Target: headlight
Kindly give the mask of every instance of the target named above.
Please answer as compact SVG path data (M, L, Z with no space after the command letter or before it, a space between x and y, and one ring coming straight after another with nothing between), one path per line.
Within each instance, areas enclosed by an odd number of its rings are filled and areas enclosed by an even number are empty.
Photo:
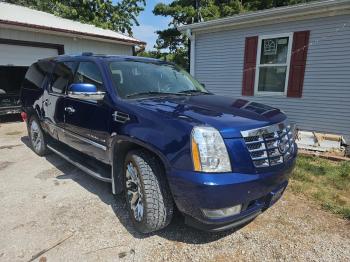
M192 131L191 138L192 159L193 161L195 171L210 172L231 172L231 166L229 158L226 147L222 138L219 132L215 128L211 127L194 127Z
M289 137L293 139L293 141L296 140L297 134L296 125L293 123L289 123L287 126L288 131L289 129L288 133Z

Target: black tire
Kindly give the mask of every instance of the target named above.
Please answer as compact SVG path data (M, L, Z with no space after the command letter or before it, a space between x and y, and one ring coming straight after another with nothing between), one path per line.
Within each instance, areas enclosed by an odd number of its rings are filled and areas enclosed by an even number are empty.
M48 153L47 144L47 138L44 132L41 127L40 123L38 119L34 114L29 120L28 123L28 130L29 138L31 145L32 149L37 155L42 156L46 155ZM37 128L34 132L33 128L35 125ZM40 139L40 144L36 143L38 140L36 139Z
M124 187L129 214L135 227L139 232L148 233L159 230L167 226L171 221L173 214L173 202L171 194L164 176L165 176L162 166L158 159L156 157L144 150L135 150L129 152L125 158L124 169ZM130 162L137 171L138 181L140 185L139 189L142 194L141 198L143 203L143 215L137 219L132 207L129 187L127 185L128 181L129 181L127 172Z

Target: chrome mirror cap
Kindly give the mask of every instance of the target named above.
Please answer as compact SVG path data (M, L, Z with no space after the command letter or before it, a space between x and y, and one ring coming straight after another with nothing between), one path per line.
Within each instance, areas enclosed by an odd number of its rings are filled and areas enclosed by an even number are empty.
M80 92L68 91L68 95L69 97L84 100L89 100L98 101L103 100L104 96L105 96L105 92Z
M88 83L74 83L69 86L68 91L68 95L69 97L83 100L87 100L98 101L103 99L105 95L105 92L98 91L96 85Z

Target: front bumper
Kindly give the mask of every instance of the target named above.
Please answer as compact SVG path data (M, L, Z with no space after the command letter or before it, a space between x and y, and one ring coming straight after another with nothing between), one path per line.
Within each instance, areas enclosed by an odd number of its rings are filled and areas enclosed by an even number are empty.
M295 165L295 158L284 165L280 171L252 174L235 173L209 174L188 171L172 170L168 175L170 187L176 204L178 208L185 216L187 223L193 226L204 230L215 231L225 230L248 222L275 203L283 193L288 183L289 176ZM239 214L223 218L211 218L205 217L201 210L204 209L220 209L234 206L242 203L242 209Z

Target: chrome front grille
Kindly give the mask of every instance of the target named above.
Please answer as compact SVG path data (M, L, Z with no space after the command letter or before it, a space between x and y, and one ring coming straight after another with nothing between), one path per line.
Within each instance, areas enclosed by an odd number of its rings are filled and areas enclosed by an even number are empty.
M280 123L273 125L251 130L241 131L241 133L244 139L245 143L255 167L266 167L278 165L283 163L289 160L293 155L295 149L294 136L295 130L295 126L284 121Z

